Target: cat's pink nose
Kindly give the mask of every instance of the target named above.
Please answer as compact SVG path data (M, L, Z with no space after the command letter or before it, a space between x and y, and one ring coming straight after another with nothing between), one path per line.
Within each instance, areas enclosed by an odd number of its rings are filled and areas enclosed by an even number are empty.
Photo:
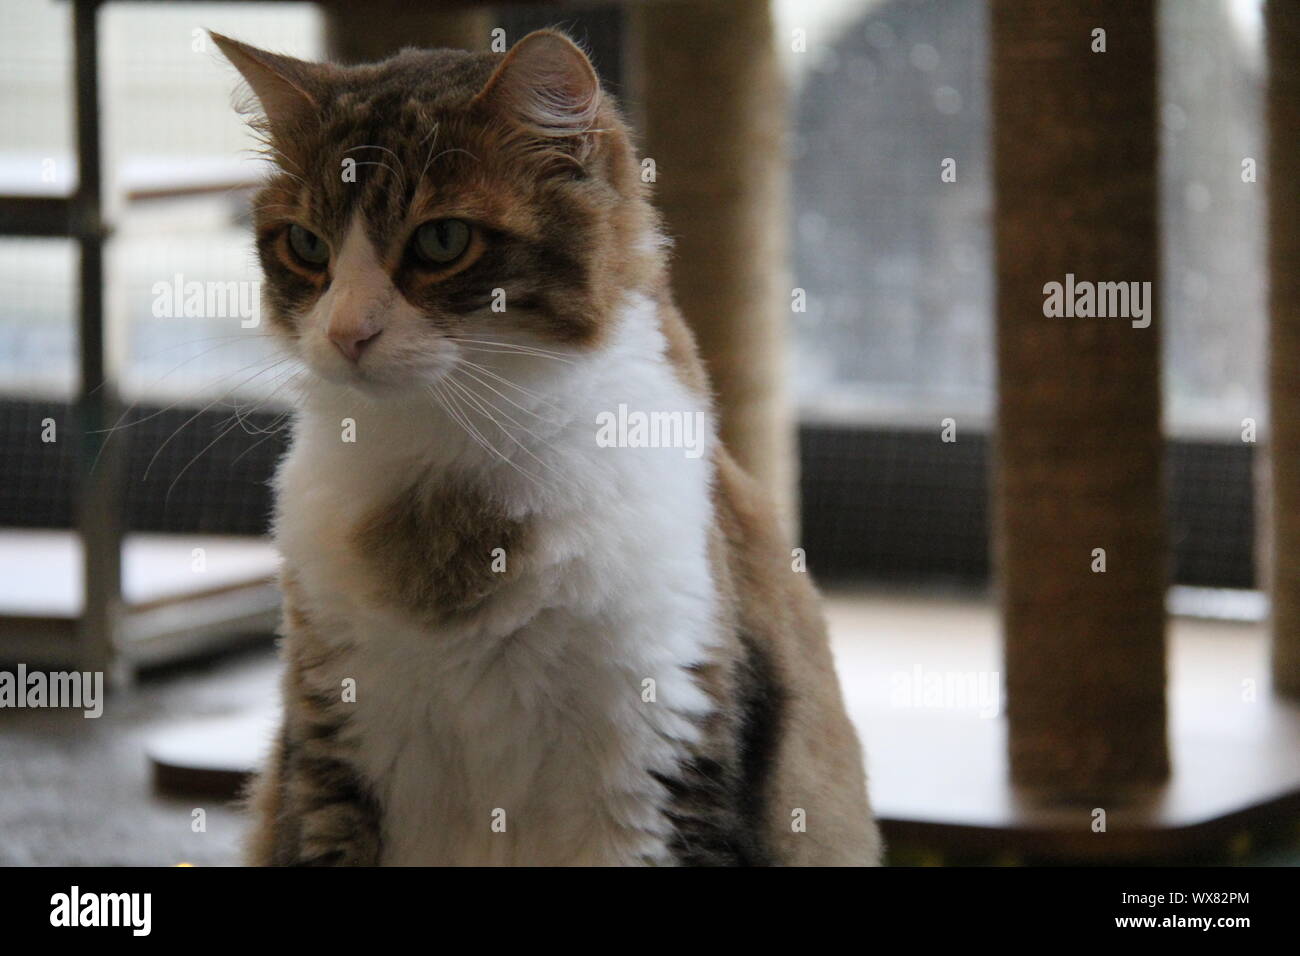
M382 329L372 331L369 327L354 328L331 328L328 334L330 340L348 360L354 363L358 362L365 348L376 340L381 333Z

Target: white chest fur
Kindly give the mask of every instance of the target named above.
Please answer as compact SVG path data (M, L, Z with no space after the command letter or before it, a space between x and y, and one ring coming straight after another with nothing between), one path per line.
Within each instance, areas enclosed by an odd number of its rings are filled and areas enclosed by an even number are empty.
M357 737L363 768L385 811L385 864L613 864L665 861L664 791L650 772L672 772L707 702L684 668L705 658L716 631L716 602L706 547L711 522L709 453L692 457L672 447L603 447L597 441L597 415L618 410L693 411L702 403L681 386L662 356L663 343L648 301L631 303L610 345L558 373L532 362L527 405L539 409L533 430L506 425L526 448L509 468L426 404L418 407L366 405L334 392L304 413L279 479L278 541L324 639L348 646L335 675L357 682L349 733ZM358 567L348 536L357 518L421 472L487 480L530 525L528 572L500 588L470 620L451 626L424 628L394 608L363 607L349 588ZM341 442L340 417L355 418L357 442ZM507 452L515 447L500 430L493 445ZM485 562L494 543L484 541Z

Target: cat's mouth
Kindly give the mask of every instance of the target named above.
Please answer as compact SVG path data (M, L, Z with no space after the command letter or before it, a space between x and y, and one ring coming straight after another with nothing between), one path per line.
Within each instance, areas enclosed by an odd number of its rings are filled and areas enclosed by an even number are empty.
M397 346L385 349L377 342L373 348L355 358L340 353L331 346L310 349L304 360L317 376L330 384L351 388L375 398L390 398L406 396L436 386L454 370L455 358L451 350L434 346L419 350Z

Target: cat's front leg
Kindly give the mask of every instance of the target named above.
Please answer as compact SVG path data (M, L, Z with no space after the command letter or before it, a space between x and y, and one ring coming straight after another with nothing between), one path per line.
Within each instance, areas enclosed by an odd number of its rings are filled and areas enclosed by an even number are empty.
M290 707L299 712L287 715L267 766L254 783L249 797L254 820L247 848L248 863L261 866L371 866L380 863L380 811L339 738L340 723L330 714L316 709L303 713L304 699L289 697Z
M246 854L249 864L267 866L378 866L381 852L381 811L355 761L355 743L344 738L349 705L323 688L333 683L322 674L333 655L322 647L296 599L296 589L285 581L286 670L283 682L284 720L267 764L251 788L249 803L254 819Z

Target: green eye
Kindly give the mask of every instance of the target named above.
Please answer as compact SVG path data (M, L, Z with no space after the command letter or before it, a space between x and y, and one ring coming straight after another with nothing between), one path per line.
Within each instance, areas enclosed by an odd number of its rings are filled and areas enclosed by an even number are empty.
M302 261L313 266L320 266L328 263L330 255L329 247L323 239L301 226L294 223L289 230L289 243L292 250Z
M441 219L428 222L417 229L414 238L415 251L422 260L437 265L448 265L461 257L469 246L471 232L468 223L458 219Z

